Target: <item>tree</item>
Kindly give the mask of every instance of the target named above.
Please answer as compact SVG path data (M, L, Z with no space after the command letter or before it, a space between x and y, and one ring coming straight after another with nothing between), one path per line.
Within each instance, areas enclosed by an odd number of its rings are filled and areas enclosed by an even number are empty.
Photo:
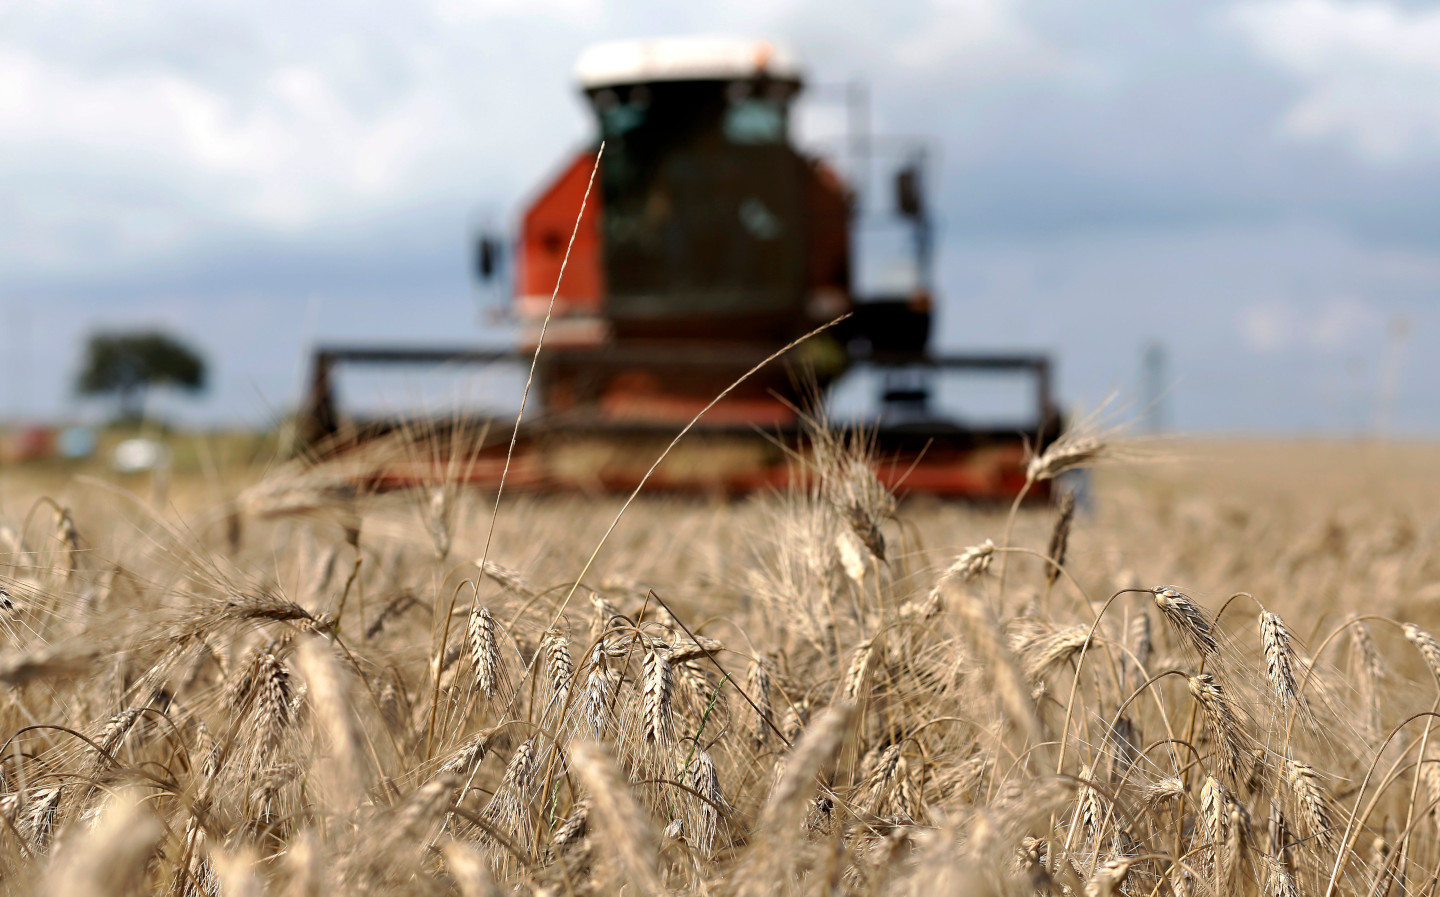
M83 395L114 394L118 396L121 418L136 419L142 415L146 391L153 386L175 386L194 393L205 388L206 367L204 360L197 352L168 334L157 332L103 333L92 335L87 346L84 365L77 382L77 391Z

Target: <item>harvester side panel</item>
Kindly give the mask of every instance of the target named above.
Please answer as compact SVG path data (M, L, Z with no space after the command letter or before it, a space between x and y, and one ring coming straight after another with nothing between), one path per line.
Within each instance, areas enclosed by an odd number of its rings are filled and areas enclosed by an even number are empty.
M522 221L518 250L519 262L516 286L517 310L522 318L543 316L558 281L560 285L555 304L555 314L561 317L574 316L599 317L603 311L605 284L601 263L602 253L600 222L603 218L601 190L592 189L581 218L562 281L560 275L570 237L595 164L594 154L587 150L577 155L572 161L529 206Z
M809 160L806 176L807 236L807 312L812 320L827 320L851 309L850 201L846 188L834 170L821 160Z

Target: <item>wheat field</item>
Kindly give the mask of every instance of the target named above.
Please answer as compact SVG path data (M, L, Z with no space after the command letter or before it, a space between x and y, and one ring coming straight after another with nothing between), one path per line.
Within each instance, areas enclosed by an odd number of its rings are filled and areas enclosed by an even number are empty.
M7 894L127 895L532 894L1426 895L1436 889L1440 851L1440 625L1440 450L1425 445L1060 442L1031 464L1035 480L1094 466L1079 504L980 507L888 496L844 436L819 433L807 486L738 500L509 495L442 485L369 495L324 470L279 464L175 481L167 491L79 475L0 475L0 790L0 885Z

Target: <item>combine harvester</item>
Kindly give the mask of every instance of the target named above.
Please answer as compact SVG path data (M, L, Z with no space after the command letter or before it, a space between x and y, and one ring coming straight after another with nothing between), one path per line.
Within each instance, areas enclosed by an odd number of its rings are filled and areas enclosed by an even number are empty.
M501 476L515 415L452 416L447 420L362 419L340 413L334 386L337 365L519 365L528 370L557 281L559 285L506 487L631 490L680 429L754 365L811 330L848 312L850 317L758 371L711 409L654 474L646 488L728 494L787 484L803 466L794 462L807 451L805 415L844 373L870 370L879 412L861 427L880 482L898 491L1005 500L1021 491L1027 455L1058 438L1062 421L1052 400L1050 359L1040 354L932 354L930 273L931 221L922 195L923 155L910 153L897 171L893 224L904 227L914 283L900 294L859 296L852 286L852 247L862 226L856 194L828 163L799 152L790 140L789 115L803 84L794 56L765 42L687 38L601 44L583 52L576 72L600 133L525 208L515 251L513 313L522 334L513 350L326 345L316 349L299 431L318 457L356 457L379 436L427 440L432 448L389 460L367 476L377 489L426 482L442 475L493 485ZM935 384L952 372L1027 377L1034 406L1020 418L988 426L946 417L935 411ZM478 242L478 269L489 278L504 253L489 238ZM848 139L867 171L879 141L853 132ZM575 225L602 138L605 147L583 216Z

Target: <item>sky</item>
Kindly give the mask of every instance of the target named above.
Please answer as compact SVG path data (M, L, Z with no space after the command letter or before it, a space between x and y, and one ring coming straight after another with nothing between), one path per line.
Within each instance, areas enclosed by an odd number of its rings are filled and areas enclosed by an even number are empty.
M867 82L878 131L927 137L939 161L931 196L939 227L937 285L941 347L1044 350L1055 354L1060 397L1071 406L1141 410L1137 382L1145 346L1165 347L1165 413L1172 428L1196 432L1440 434L1440 130L1440 6L1387 0L1117 0L1104 4L1018 0L739 0L720 5L592 0L413 0L403 3L156 0L7 0L0 19L0 418L57 418L96 413L70 392L87 333L159 325L200 347L211 361L211 389L170 407L196 422L260 422L296 404L314 341L490 342L501 338L469 273L468 238L477 228L510 229L524 200L589 138L591 124L571 75L577 53L594 40L674 34L731 34L776 39L796 48L812 84ZM815 90L797 118L797 138L813 149L833 145L844 113Z

